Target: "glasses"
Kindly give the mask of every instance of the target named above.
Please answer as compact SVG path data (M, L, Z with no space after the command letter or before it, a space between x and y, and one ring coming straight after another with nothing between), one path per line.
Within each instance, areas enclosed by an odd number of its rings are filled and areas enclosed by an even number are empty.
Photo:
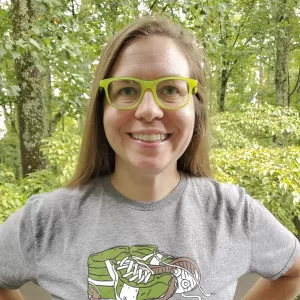
M106 97L110 105L121 110L128 110L136 108L141 102L147 89L151 91L156 102L161 108L172 110L182 108L188 104L190 99L191 95L197 93L198 90L197 85L197 80L188 78L178 77L166 77L151 81L147 81L129 77L120 77L116 78L111 78L100 80L100 88L104 88Z

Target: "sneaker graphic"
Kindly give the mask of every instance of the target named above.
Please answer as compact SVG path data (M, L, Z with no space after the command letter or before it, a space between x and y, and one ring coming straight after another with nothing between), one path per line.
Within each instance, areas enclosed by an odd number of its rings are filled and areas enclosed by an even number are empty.
M88 259L88 300L111 299L123 300L170 299L175 293L182 294L191 291L198 287L203 295L209 297L210 295L203 292L200 286L200 272L196 264L192 259L184 257L178 258L159 252L157 247L152 245L139 245L130 247L124 246L117 247L93 254ZM202 297L196 296L199 300Z

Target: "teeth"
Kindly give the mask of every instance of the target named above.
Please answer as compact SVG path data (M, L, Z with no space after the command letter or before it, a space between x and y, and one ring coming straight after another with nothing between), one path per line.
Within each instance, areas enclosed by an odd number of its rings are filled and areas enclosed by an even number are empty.
M151 134L150 137L150 141L156 141L156 134Z
M140 136L142 136L142 138L141 139L146 141L150 141L150 136L145 134Z
M166 134L135 134L131 134L132 137L137 140L140 140L150 142L163 141L169 136Z

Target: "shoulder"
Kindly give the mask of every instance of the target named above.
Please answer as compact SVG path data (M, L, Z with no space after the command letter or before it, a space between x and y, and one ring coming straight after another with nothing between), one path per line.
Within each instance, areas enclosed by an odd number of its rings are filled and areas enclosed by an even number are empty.
M195 193L201 196L201 198L209 198L212 202L213 198L216 201L227 201L232 202L247 201L248 196L245 191L245 189L239 186L233 184L225 183L221 183L211 178L188 176L188 188Z
M95 200L101 191L102 187L100 178L91 181L86 184L79 187L70 188L64 187L57 189L53 191L34 195L29 198L25 206L30 210L33 217L50 217L55 215L58 217L63 214L64 216L67 211L69 215L74 215L78 209L86 208L91 202Z
M239 186L232 184L222 183L210 178L201 178L190 176L188 176L186 193L199 208L206 213L207 216L214 216L214 218L225 219L231 221L235 218L245 220L243 221L249 224L251 216L251 208L253 200L250 196L246 194L245 189Z

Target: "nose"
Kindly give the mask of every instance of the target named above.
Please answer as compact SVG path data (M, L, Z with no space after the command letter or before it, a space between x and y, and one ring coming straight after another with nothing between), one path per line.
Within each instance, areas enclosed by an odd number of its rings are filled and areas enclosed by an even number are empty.
M164 113L162 109L156 102L152 93L152 91L148 90L146 90L144 94L143 98L141 102L137 108L135 113L135 117L138 119L143 119L149 122L153 121L155 119L160 119L163 117Z

